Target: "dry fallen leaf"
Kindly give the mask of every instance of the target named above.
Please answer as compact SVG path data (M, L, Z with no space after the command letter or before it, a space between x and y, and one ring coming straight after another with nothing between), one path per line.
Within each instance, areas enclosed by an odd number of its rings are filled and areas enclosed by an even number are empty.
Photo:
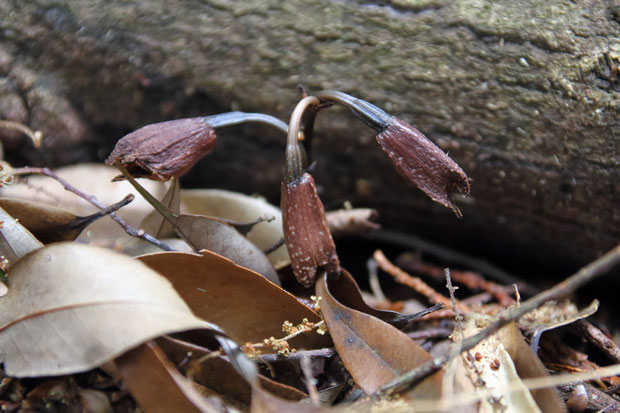
M488 412L562 412L564 409L554 389L544 388L530 392L520 380L527 378L548 377L547 370L523 339L519 330L514 324L510 324L499 331L470 350L471 359L465 355L453 359L446 368L444 391L451 397L458 397L458 392L449 389L470 392L487 389L492 391L494 399L482 399L475 411ZM468 313L463 324L463 333L466 338L475 334L494 321L494 317L473 313ZM510 382L517 390L507 392L495 389Z
M15 218L35 236L40 241L45 244L53 242L68 241L74 241L86 227L109 214L111 208L115 210L130 202L134 199L129 194L129 198L124 200L105 209L85 217L77 216L64 209L32 201L22 199L0 198L0 206L7 212Z
M162 337L157 339L157 343L172 362L178 365L182 363L186 366L183 370L188 377L205 387L224 397L228 403L246 408L250 405L251 397L251 385L241 377L226 358L218 355L200 346L169 337ZM290 386L275 381L261 375L257 375L262 387L279 397L289 400L300 400L307 397L305 393ZM206 355L211 355L201 361L199 360ZM188 363L188 355L191 355L191 359Z
M190 190L181 190L181 212L223 218L240 222L251 222L260 217L274 217L271 222L262 222L252 227L246 237L259 248L264 251L275 245L283 238L282 221L280 209L270 204L262 197L251 196L229 191L214 189L194 189ZM291 263L285 246L281 246L267 256L276 269L280 269Z
M128 352L116 359L115 364L122 379L144 412L149 413L168 413L172 412L195 413L215 413L219 411L208 398L201 395L195 388L193 382L182 375L166 357L162 350L153 342L148 342Z
M60 168L53 171L59 176L80 190L95 197L106 205L111 205L131 193L137 198L129 205L119 210L118 215L127 221L129 225L137 227L145 216L152 211L151 205L140 197L128 182L111 182L118 173L116 168L100 164L81 164ZM18 199L25 199L65 209L76 215L85 216L95 213L99 209L74 194L65 190L58 182L46 176L32 175L13 184L0 187L0 196ZM130 238L121 227L107 216L92 225L79 236L78 241L89 243L98 243ZM165 183L143 179L142 184L147 190L157 198L161 198L165 192L166 188Z
M43 244L37 239L13 217L0 207L0 255L6 258L11 265L16 262L22 257L33 251L43 247Z
M57 243L38 250L20 260L9 272L11 287L6 295L0 299L0 355L7 374L17 377L68 374L94 368L148 339L172 332L211 327L209 323L195 317L167 280L135 259L103 249L72 243Z
M413 321L421 317L426 312L411 314L403 314L398 312L387 310L379 310L369 306L364 300L360 290L354 278L346 270L342 269L339 277L330 278L329 287L330 292L335 299L342 304L352 309L368 314L396 327L396 328L401 329Z
M322 275L316 285L316 293L321 299L321 311L327 325L335 347L341 357L345 367L351 374L356 383L368 394L375 392L383 385L391 381L400 375L431 359L430 354L424 350L406 335L394 327L368 314L348 308L336 300L330 291L331 280L338 277ZM412 392L412 396L416 398L440 398L441 392L442 372L437 372L417 385Z
M216 253L232 260L237 264L257 272L278 286L280 282L274 267L262 251L230 225L213 218L197 215L181 214L174 221L188 241L199 250L205 249Z
M292 295L253 271L244 268L221 256L206 250L198 254L171 252L156 253L137 257L144 263L167 278L196 315L219 326L233 339L242 345L248 342L261 342L268 337L282 337L282 325L284 321L299 323L306 317L311 323L320 321L319 316L301 303ZM291 340L291 345L296 348L321 348L330 345L329 338L313 333L303 334Z

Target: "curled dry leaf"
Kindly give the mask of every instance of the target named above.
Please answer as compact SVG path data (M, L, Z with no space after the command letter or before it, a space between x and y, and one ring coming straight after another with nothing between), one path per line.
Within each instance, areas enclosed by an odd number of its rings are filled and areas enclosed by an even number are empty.
M311 322L320 322L320 316L302 304L292 295L255 272L237 265L228 259L209 251L203 251L199 254L172 252L155 253L138 257L144 263L167 278L196 315L219 326L235 341L242 344L260 342L272 336L278 338L283 336L282 325L285 320L296 324L306 317ZM312 332L292 339L290 343L292 347L312 349L331 345L328 338Z
M394 327L370 315L349 308L339 302L330 292L331 282L337 276L324 274L316 283L316 293L321 299L321 311L328 328L336 349L341 357L345 367L351 374L356 383L368 394L374 393L383 385L393 380L400 375L432 359L431 355L414 342L405 334ZM442 372L437 372L417 385L410 394L416 398L440 398L441 391Z
M227 402L234 405L238 404L245 408L251 404L251 386L234 368L227 358L217 355L202 347L169 337L162 337L157 339L157 343L172 362L178 365L183 362L185 374L201 385L211 390L225 398ZM262 375L257 375L262 387L277 396L288 400L300 400L307 397L305 393L292 387L272 380ZM213 355L201 361L200 359L209 354ZM191 361L187 361L189 355L191 355Z
M19 222L0 207L0 255L4 257L12 264L16 262L22 257L33 251L43 247L42 243L34 237L32 233L22 226Z
M58 243L39 249L20 260L9 272L11 287L6 295L0 299L0 355L7 374L18 377L69 374L94 368L148 339L172 332L214 327L208 323L195 317L167 280L135 259L103 249L72 243Z
M454 358L447 367L443 386L448 401L458 400L458 393L465 394L484 389L492 390L509 382L519 390L510 392L504 392L498 389L493 392L495 404L483 399L478 411L526 412L560 412L565 411L554 389L546 388L535 390L530 393L520 379L542 377L548 376L547 370L523 339L519 330L514 324L510 324L499 331L470 350L469 354L473 355L472 359L461 357ZM463 333L465 337L474 335L495 319L492 317L474 313L468 313L463 324Z
M413 314L403 314L395 311L385 310L379 310L369 306L364 300L358 285L353 277L346 270L342 269L340 277L336 277L330 278L329 288L332 295L338 302L352 309L368 314L396 327L402 329L410 323L426 314L426 310Z
M239 222L251 222L260 217L274 217L269 223L265 221L253 226L246 236L250 241L263 251L268 250L279 242L283 237L281 212L279 208L270 204L262 197L250 196L234 192L216 189L194 189L190 190L181 190L181 211L185 213L210 216L232 220ZM291 263L286 249L283 245L267 255L276 269L280 269Z
M85 217L77 216L64 209L32 201L20 199L0 198L0 206L15 218L32 233L40 241L45 244L53 242L70 241L76 239L85 228L103 217L127 204L133 200L133 195L129 195L125 199L104 209Z
M196 413L215 413L219 411L210 400L202 395L196 390L193 382L182 375L167 358L161 349L153 342L148 342L128 352L116 359L115 363L118 371L123 381L144 412L149 413L166 413L173 412Z
M278 285L281 284L275 269L263 252L231 226L219 220L208 217L197 215L181 214L174 221L190 244L200 250L205 249L230 259L237 264L250 269L262 275L270 281Z
M82 191L93 196L106 205L111 205L131 193L137 198L129 205L119 210L117 214L124 219L133 227L137 227L145 216L152 210L151 205L139 196L134 188L128 182L111 182L118 173L118 169L100 164L81 164L61 168L54 170L56 174ZM0 196L34 201L65 209L76 215L85 216L96 213L99 209L74 194L65 190L58 182L46 176L38 176L34 175L10 185L0 187ZM94 223L79 236L78 241L100 245L114 241L120 241L131 237L109 217L105 217ZM157 198L161 198L165 192L166 188L164 183L144 179L143 186Z

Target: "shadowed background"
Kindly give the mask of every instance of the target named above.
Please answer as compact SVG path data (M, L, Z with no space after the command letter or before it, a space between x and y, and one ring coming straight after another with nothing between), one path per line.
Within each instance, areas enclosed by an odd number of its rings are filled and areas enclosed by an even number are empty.
M620 167L618 133L619 120L620 4L616 1L377 0L255 1L194 0L166 1L64 0L0 1L0 118L22 122L46 133L45 150L37 153L18 133L0 131L7 158L14 163L51 166L106 159L117 139L147 123L232 110L259 111L287 119L299 97L295 87L300 81L309 90L338 89L370 101L417 127L456 160L473 180L471 197L457 202L465 217L458 221L449 210L435 205L396 173L375 142L373 133L346 110L335 108L320 113L315 130L315 178L327 208L340 207L345 200L379 209L383 226L419 235L490 259L509 267L566 273L612 247L620 238ZM203 159L183 181L186 186L217 187L262 194L278 204L285 137L267 127L249 126L221 131L215 152Z

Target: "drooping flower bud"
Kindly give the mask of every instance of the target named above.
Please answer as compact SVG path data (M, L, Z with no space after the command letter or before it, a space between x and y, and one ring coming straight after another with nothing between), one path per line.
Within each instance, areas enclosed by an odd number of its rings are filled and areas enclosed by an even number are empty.
M337 272L339 268L339 262L334 243L326 219L324 207L317 193L314 181L311 175L304 173L301 177L291 182L282 181L282 191L281 206L285 241L294 273L298 281L305 287L310 287L313 283L319 269L323 269L329 272Z
M158 123L145 126L125 136L118 141L114 149L106 161L110 165L119 160L133 177L144 177L156 180L165 181L173 177L177 178L187 173L197 161L212 150L216 140L215 129L247 122L258 122L268 124L286 132L288 126L278 119L268 115L257 113L231 112L211 116L181 119Z
M291 117L287 139L285 178L282 183L281 203L284 237L294 274L299 283L306 287L311 287L320 269L330 272L339 272L340 268L335 246L327 223L324 207L318 195L314 181L311 175L304 173L302 168L303 158L298 142L301 126L304 120L304 115L314 116L319 102L314 96L306 96L297 105Z
M377 131L377 140L383 150L390 158L397 170L419 188L434 201L453 210L458 218L463 216L450 197L450 192L456 189L465 195L469 194L470 186L469 180L463 170L445 153L417 129L405 122L389 114L372 104L339 91L326 90L316 94L321 102L331 102L343 105L348 108L366 124Z
M118 160L123 164L131 175L135 177L145 177L156 180L165 181L173 177L177 178L183 175L203 156L212 151L216 138L215 132L204 117L197 117L163 122L145 126L125 136L119 141L106 161L107 164L113 164Z
M470 188L469 180L463 170L447 155L417 129L396 117L392 117L387 128L378 134L376 138L382 149L390 158L398 172L407 178L434 201L453 210L458 217L462 217L461 213L450 197L450 192L455 189L464 194L469 194Z

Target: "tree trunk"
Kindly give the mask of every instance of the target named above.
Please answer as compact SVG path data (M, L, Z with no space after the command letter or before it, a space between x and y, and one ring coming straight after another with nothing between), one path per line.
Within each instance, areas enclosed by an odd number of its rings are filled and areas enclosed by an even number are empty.
M574 265L590 260L620 240L619 128L620 1L586 0L313 0L177 0L88 0L3 0L0 4L0 117L24 122L48 135L46 152L38 154L13 133L3 132L3 142L11 159L50 165L105 158L116 140L129 131L147 123L234 109L267 112L286 119L299 97L295 87L301 81L308 90L337 89L366 99L416 126L452 156L473 179L471 197L458 201L465 218L459 221L400 179L374 141L373 133L348 112L332 108L320 114L315 130L315 177L328 208L350 199L354 205L378 207L384 226L410 231L484 254L556 260ZM285 137L270 128L235 128L221 135L215 152L204 159L186 181L193 186L216 186L261 193L278 203Z

